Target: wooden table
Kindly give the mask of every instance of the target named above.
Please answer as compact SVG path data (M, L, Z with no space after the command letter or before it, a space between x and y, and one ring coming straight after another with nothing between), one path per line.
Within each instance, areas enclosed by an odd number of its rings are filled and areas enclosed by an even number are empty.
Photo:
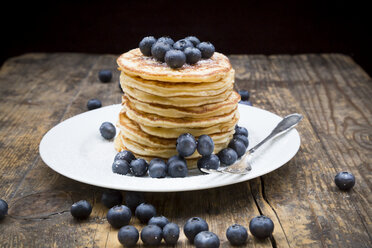
M205 218L209 224L210 230L218 234L221 240L221 247L229 247L225 231L230 224L238 223L248 227L250 219L260 214L268 215L275 224L273 238L262 241L257 240L250 235L247 247L372 247L371 167L372 157L372 80L350 57L339 54L310 55L283 55L276 56L246 55L229 56L236 71L236 89L246 89L250 91L253 105L282 116L295 112L302 113L305 118L298 128L302 141L301 148L297 155L285 166L267 175L244 183L208 190L180 193L145 193L147 201L155 205L159 213L182 226L189 217L198 216ZM80 183L61 176L47 167L40 158L37 148L42 137L54 125L68 118L85 111L88 98L99 98L104 105L119 103L121 96L115 62L116 55L60 54L48 54L34 53L12 58L6 61L0 72L0 197L9 202L9 215L0 223L0 247L120 247L117 238L117 231L110 227L105 217L107 209L99 202L103 189ZM93 204L92 216L87 221L77 222L70 216L69 209L72 202L85 198ZM333 181L336 173L342 171L351 171L356 177L356 186L349 192L343 192L337 189ZM96 76L101 69L110 69L115 72L111 83L101 84ZM182 231L179 247L190 247ZM141 228L135 217L131 222Z

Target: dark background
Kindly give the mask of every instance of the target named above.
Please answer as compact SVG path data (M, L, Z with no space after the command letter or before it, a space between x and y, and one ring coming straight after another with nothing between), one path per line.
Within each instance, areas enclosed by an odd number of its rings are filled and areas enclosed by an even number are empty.
M372 44L370 10L366 5L356 1L345 2L339 1L293 1L289 0L279 1L189 1L84 1L78 0L49 3L38 3L30 1L26 3L13 1L9 7L2 7L2 40L0 65L9 57L29 52L72 52L120 54L137 46L142 37L150 35L158 36L167 35L177 39L190 35L196 35L202 40L212 41L218 51L228 54L286 54L309 53L343 53L351 56L371 75L372 69L370 44Z

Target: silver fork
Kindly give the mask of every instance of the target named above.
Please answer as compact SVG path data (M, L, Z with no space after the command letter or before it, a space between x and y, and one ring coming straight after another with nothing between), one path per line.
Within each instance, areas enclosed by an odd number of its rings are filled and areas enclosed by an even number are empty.
M233 164L227 167L224 167L216 170L214 169L209 169L201 168L201 172L202 171L209 174L214 173L240 174L247 174L252 169L251 164L252 157L254 152L265 143L273 138L285 133L297 125L303 118L302 114L295 113L287 116L282 119L272 131L268 136L255 146L249 150L242 156L240 160L237 161Z

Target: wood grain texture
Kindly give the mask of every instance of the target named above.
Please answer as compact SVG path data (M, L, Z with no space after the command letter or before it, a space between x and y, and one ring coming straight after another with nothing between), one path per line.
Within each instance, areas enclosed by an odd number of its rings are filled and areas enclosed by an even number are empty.
M300 151L289 163L268 175L243 183L204 191L177 193L145 193L145 199L157 208L158 212L181 226L192 216L199 216L206 219L212 231L218 234L221 240L221 247L230 247L225 235L226 228L235 222L248 227L250 219L259 214L269 215L275 225L273 238L261 241L250 236L246 247L372 247L371 177L372 147L372 82L369 76L348 57L339 54L309 55L293 56L232 55L230 59L236 71L236 89L249 89L254 106L268 110L282 116L295 112L301 113L306 117L298 127L302 142ZM86 111L86 102L92 98L99 98L104 106L120 102L121 93L118 87L118 75L115 63L116 55L65 54L28 54L9 59L0 70L0 197L9 203L9 216L0 223L0 247L120 247L117 237L117 230L112 229L106 219L107 209L99 202L103 189L73 181L55 173L42 162L38 154L38 146L42 137L50 128L67 118ZM69 209L72 202L85 198L93 204L92 216L87 221L77 222L70 216ZM350 192L339 191L332 182L336 173L345 170L355 173L357 184ZM97 77L99 69L111 69L114 73L112 83L101 84ZM186 240L182 231L178 247L193 247ZM131 223L141 229L139 222L134 217Z

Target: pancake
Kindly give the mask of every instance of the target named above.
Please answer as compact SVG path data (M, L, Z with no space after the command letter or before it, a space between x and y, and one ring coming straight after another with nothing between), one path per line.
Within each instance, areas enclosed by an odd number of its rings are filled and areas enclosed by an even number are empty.
M191 83L210 82L214 82L224 78L231 69L231 65L228 58L223 54L216 52L214 54L210 59L203 59L193 65L184 64L180 69L172 69L165 63L160 63L153 58L144 56L140 51L138 47L123 54L117 59L117 63L122 71L129 75L138 76L145 79L169 82L187 82Z

